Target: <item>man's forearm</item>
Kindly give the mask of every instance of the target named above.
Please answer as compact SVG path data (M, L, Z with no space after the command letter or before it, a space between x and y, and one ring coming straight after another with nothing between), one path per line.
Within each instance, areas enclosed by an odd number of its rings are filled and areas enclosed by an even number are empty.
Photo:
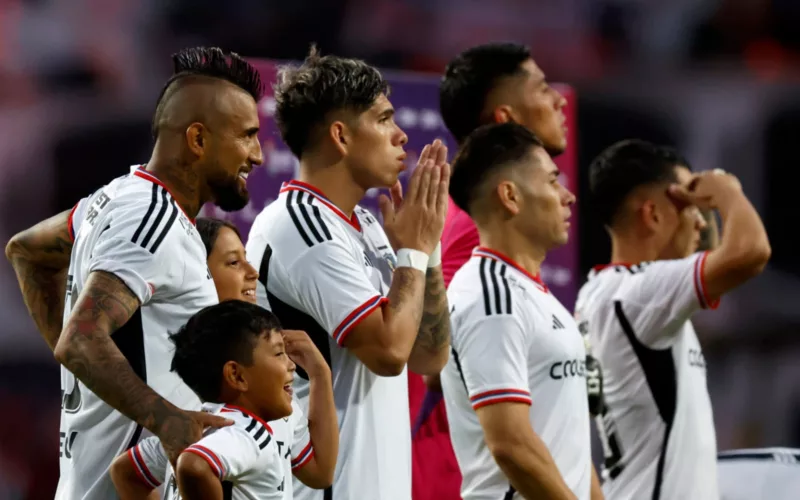
M40 332L52 350L56 344L63 326L64 299L67 285L67 274L72 246L68 222L70 211L65 211L13 237L5 248L6 254L14 269L26 307Z
M532 441L528 443L509 446L507 450L495 454L496 461L515 489L526 499L545 498L549 500L572 500L576 498L566 484L546 446L539 437L534 435Z
M718 224L715 211L713 210L702 211L702 216L706 223L705 230L701 231L698 249L702 251L713 250L719 245L719 233Z
M441 266L427 270L426 274L423 310L418 334L409 359L409 368L416 373L424 375L435 375L440 372L447 360L448 354L447 348L450 344L450 319L446 291Z
M133 294L119 292L120 288L125 286L117 277L106 273L92 273L86 289L67 323L55 349L56 359L97 396L121 413L154 433L158 433L159 427L168 424L171 417L180 411L161 397L136 374L111 337L136 311L140 304Z

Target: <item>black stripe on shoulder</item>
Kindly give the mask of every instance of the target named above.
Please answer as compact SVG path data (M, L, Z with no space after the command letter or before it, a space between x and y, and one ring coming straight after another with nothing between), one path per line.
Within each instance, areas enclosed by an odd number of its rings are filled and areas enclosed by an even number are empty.
M178 208L176 203L173 199L170 203L171 207L171 213L168 220L166 224L157 238L153 244L150 248L150 252L154 254L162 243L172 227L178 215Z
M150 218L154 211L158 201L158 190L159 186L153 182L152 189L152 196L150 204L140 224L136 230L132 238L132 243L137 243L139 237L146 226Z
M289 191L287 195L286 202L286 207L292 221L305 243L310 247L315 244L311 239L303 227L296 212L294 199L295 191Z
M510 288L506 274L507 270L506 264L500 263L494 259L483 257L480 264L480 274L484 303L484 307L486 315L499 314L512 314L512 298Z
M249 417L250 421L245 430L256 442L262 451L269 443L272 439L272 437L265 426L252 417Z
M322 217L320 210L318 206L314 204L315 198L310 196L308 204L310 205L314 216L328 241L332 241L332 237L327 227L326 223Z
M298 192L297 197L297 204L296 206L315 240L319 243L324 242L323 238L313 222L309 213L309 208L305 202L304 204L304 198L311 198L311 196L303 192Z
M268 432L264 440L258 445L260 450L262 450L268 445L272 438L272 437Z
M156 218L141 243L141 247L147 248L147 247L161 222L168 208L169 203L168 194L164 188L160 188L161 199L160 206Z

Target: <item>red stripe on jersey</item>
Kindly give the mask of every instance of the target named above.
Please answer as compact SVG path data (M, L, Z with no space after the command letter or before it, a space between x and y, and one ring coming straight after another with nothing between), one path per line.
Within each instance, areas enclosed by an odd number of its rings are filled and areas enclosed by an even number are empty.
M127 453L140 480L145 484L152 488L156 488L161 484L152 474L149 470L142 456L138 445L129 449Z
M146 171L142 165L139 168L135 170L133 175L144 179L154 183L164 188L168 192L175 202L176 204L186 217L192 224L196 224L195 219L188 216L181 206L177 201L175 197L167 186L160 180L150 172Z
M273 434L273 431L267 422L249 410L235 405L227 404L220 410L223 412L238 411L246 415L251 417L257 421L265 427L270 434Z
M310 462L314 455L314 452L311 441L307 445L300 453L297 457L291 460L291 467L293 471L298 469Z
M477 256L489 258L506 264L516 269L534 282L542 291L547 292L550 290L548 288L541 279L540 274L533 275L522 267L509 257L497 251L483 247L478 247L473 250L473 256Z
M292 180L283 184L279 192L282 193L289 191L302 191L314 196L324 205L359 232L362 230L359 220L355 212L349 217L331 201L317 188L304 182L295 180Z
M698 300L702 308L717 309L720 303L720 299L715 300L711 300L708 295L706 287L704 270L709 251L706 251L696 258L694 269L694 285Z
M515 396L513 397L505 397L485 400L472 405L474 410L487 406L499 403L508 402L515 402L530 405L532 404L532 399L519 396Z
M73 221L74 214L77 208L79 203L76 203L71 210L68 217L68 230L70 241L74 243L75 239L75 235Z
M195 444L184 451L198 455L208 462L214 472L222 479L224 475L224 467L221 461L214 452L204 446Z
M334 331L332 335L333 339L339 346L343 346L345 340L347 336L361 321L379 307L388 302L388 299L378 295L371 298L353 311L344 319Z

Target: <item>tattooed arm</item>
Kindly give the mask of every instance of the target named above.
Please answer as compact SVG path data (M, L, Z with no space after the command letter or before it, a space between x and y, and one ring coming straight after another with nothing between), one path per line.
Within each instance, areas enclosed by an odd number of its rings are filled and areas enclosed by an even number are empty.
M69 226L69 218L71 211L68 210L46 220L14 236L6 246L5 253L15 271L26 308L50 348L54 349L62 329L67 273L73 244Z
M223 425L226 421L220 418L181 410L164 399L139 378L110 336L129 320L140 306L140 301L124 282L111 273L96 271L90 274L55 347L55 358L88 388L113 408L158 436L168 454L174 459L185 447L199 439L204 425Z
M450 322L447 297L441 266L427 270L426 277L423 311L418 334L408 361L409 369L421 375L438 375L445 365L448 359L448 348L450 344Z

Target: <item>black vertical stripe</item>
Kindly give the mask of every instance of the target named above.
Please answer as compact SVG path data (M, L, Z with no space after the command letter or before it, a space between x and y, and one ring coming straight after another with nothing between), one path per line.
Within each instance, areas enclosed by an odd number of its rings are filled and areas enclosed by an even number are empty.
M506 301L506 314L512 314L512 305L510 289L506 276L506 272L507 266L503 264L500 271L500 275L503 285L505 293Z
M155 220L150 228L141 244L141 246L146 248L150 240L154 234L161 222L168 207L168 203L167 192L162 187L161 192L161 205Z
M269 270L269 266L273 251L271 246L267 245L264 252L259 268L259 276L258 280L266 289L268 284Z
M485 315L491 315L492 313L487 280L486 277L486 259L482 257L480 264L480 276L483 294L485 311Z
M631 324L624 313L621 301L614 301L615 314L640 363L658 411L665 424L665 430L657 466L652 496L652 500L660 500L664 477L664 472L668 442L674 420L677 402L677 374L671 348L659 350L649 348L641 343L636 336Z
M303 197L305 193L301 192L297 196L297 206L305 222L315 239L320 243L324 241L322 237L316 228L312 221L307 208L303 203Z
M154 210L157 203L158 185L153 182L152 189L152 195L151 202L147 211L140 224L134 234L132 240L133 243L136 243L141 233L146 226Z
M516 492L515 488L511 485L509 485L509 489L506 492L504 496L503 500L512 500L514 495Z
M131 439L125 449L126 451L132 448L137 445L141 436L143 429L142 425L136 425L134 432Z
M142 320L141 309L139 308L124 325L112 334L112 339L119 350L127 360L135 374L144 382L147 383L146 363L144 345L144 336ZM137 425L131 439L127 445L126 450L131 448L137 444L143 431L142 426Z
M178 215L178 209L175 201L171 203L172 207L172 211L170 217L167 222L165 226L151 247L150 252L154 254L157 250L169 232L172 226Z
M270 442L272 438L268 433L264 441L260 444L259 445L259 449L263 450L269 443Z
M332 485L324 490L323 499L324 500L333 500L333 490Z
M315 245L309 237L299 220L294 210L293 203L293 197L294 191L289 191L287 198L286 206L293 223L304 241L309 247Z
M253 436L255 440L257 440L261 437L264 432L266 432L266 428L264 426L260 426L258 430Z
M467 393L469 393L465 380L459 356L454 347L453 348L451 344L451 352L458 372L461 380Z
M315 198L311 197L309 204L312 206L312 211L320 226L324 233L327 240L332 240L332 236L327 227L327 225L321 215L319 207L313 204Z
M492 260L490 266L490 274L494 296L495 302L496 311L499 315L503 313L501 300L500 293L500 289L497 280L496 272L497 262L496 260Z
M255 419L251 417L251 419L250 423L246 428L246 432L250 433L257 423Z
M233 487L233 483L230 481L223 481L222 483L223 495L223 500L232 500Z

